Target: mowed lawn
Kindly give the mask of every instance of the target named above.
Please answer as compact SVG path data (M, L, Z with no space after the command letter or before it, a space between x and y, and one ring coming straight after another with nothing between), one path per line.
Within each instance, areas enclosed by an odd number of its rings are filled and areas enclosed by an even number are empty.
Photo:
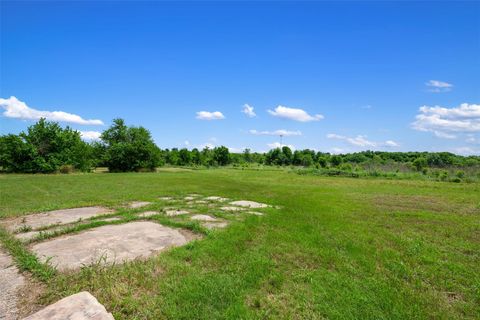
M283 207L262 217L250 215L244 222L235 222L226 229L206 235L202 240L160 254L146 261L138 261L112 267L90 267L76 273L56 275L45 284L45 290L38 303L48 304L68 295L85 290L90 291L118 319L474 319L480 318L480 184L393 180L314 177L281 171L249 171L226 169L192 171L184 170L153 173L54 175L0 175L2 218L47 210L92 205L114 206L130 200L153 200L161 196L195 193L258 201Z

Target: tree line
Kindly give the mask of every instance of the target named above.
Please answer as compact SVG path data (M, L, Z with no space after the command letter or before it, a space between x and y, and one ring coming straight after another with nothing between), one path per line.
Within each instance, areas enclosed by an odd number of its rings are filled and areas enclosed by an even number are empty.
M427 168L468 167L480 166L480 156L465 157L446 152L395 152L367 151L338 155L306 149L293 151L288 147L277 148L264 153L252 152L247 148L241 153L231 153L226 146L200 149L194 148L190 150L186 148L160 149L154 142L149 131L143 127L127 126L123 119L115 119L112 125L101 134L100 140L89 143L82 140L79 132L69 127L63 128L57 123L41 119L19 135L9 134L0 136L0 169L5 172L26 173L50 173L55 172L90 171L96 167L108 167L110 172L145 171L153 171L157 167L165 165L180 166L203 166L208 167L232 165L237 166L247 166L251 164L274 166L294 166L324 168L338 168L351 171L353 167L378 165L399 164L417 171L423 171Z

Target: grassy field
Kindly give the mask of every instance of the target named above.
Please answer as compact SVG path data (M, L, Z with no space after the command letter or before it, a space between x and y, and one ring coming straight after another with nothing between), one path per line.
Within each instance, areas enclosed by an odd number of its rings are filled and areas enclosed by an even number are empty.
M163 253L144 262L138 261L112 267L90 267L71 274L52 273L38 264L25 247L0 230L0 239L16 258L19 264L45 282L45 289L38 303L47 304L73 293L88 289L118 319L457 319L480 319L480 184L306 176L280 171L248 171L220 169L216 170L168 170L151 173L61 175L0 175L1 204L0 213L2 218L55 209L92 205L116 206L131 200L153 200L160 196L196 193L259 201L283 207L262 217L250 215L246 220L233 223L227 229L209 233L201 240Z

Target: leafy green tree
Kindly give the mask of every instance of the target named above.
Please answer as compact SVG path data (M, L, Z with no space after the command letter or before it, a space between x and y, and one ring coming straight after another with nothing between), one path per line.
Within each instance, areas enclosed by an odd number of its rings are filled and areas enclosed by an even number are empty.
M179 151L179 162L178 164L182 166L190 165L192 161L192 159L191 154L189 150L185 148L184 148Z
M193 148L191 152L191 156L193 164L197 165L201 165L202 163L202 161L201 154L197 148Z
M123 119L114 119L111 127L102 133L101 138L105 146L105 162L111 172L116 172L135 171L147 169L152 170L160 163L160 151L153 141L149 131L142 127L127 127Z
M90 170L92 163L92 148L81 139L79 132L68 127L64 128L60 127L58 123L54 122L49 122L42 118L35 124L27 128L27 132L23 132L18 135L8 135L0 137L0 165L5 171L12 172L29 172L33 173L37 172L46 173L55 172L59 170L61 166L69 166L77 170L87 171Z
M427 159L423 157L418 157L420 158L415 159L412 164L417 171L422 171L426 168L428 164Z
M213 158L216 163L221 166L224 166L229 164L231 160L230 158L230 154L228 148L224 146L219 146L221 147L215 147L213 150Z
M292 164L293 158L293 154L291 150L288 146L283 146L282 149L283 159L282 164L287 165L288 165Z
M336 167L343 163L343 160L341 156L339 155L334 155L330 158L330 162L332 166Z

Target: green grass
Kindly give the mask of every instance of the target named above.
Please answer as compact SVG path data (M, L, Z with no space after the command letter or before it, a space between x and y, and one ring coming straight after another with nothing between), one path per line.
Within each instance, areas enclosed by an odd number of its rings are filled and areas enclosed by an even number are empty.
M9 217L55 209L92 205L116 207L128 201L139 200L152 201L161 196L182 196L193 193L259 201L283 207L279 210L266 210L264 217L248 216L224 230L206 233L203 239L161 254L146 261L138 261L111 267L93 266L74 273L52 273L4 230L0 230L0 240L23 268L46 281L47 289L40 301L46 304L82 290L89 290L118 319L474 319L480 318L480 183L454 183L408 180L360 179L299 175L282 171L219 170L169 170L152 173L55 175L0 175L1 200L0 216ZM45 277L37 268L48 270Z

